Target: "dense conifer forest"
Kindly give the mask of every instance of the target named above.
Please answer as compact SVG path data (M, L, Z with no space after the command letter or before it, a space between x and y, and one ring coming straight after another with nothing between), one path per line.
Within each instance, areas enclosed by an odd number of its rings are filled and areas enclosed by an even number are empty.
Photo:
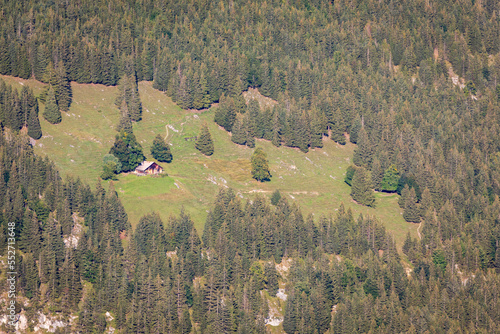
M285 333L423 333L427 332L494 333L500 330L500 4L495 0L325 1L54 1L0 1L0 74L39 80L48 85L38 97L27 86L19 91L0 81L0 252L6 259L10 222L16 222L17 313L27 316L30 331L40 311L78 317L61 332L103 333L109 326L106 313L111 314L117 333L264 333L270 312L268 300L283 288L287 296L282 326ZM407 224L423 223L417 239L408 236L403 245L397 245L382 223L369 216L355 216L341 205L326 216L303 215L299 206L278 194L242 201L232 189L222 189L211 206L203 231L197 231L190 216L183 212L163 222L157 213L147 214L133 230L113 185L92 187L75 178L62 179L50 159L36 156L29 141L41 138L40 116L64 128L61 116L72 104L71 82L117 85L120 93L115 103L121 116L106 175L134 169L145 157L132 132L132 124L141 121L142 105L136 84L146 79L185 109L215 108L214 121L231 134L233 144L254 147L256 138L306 153L322 147L325 137L343 146L349 141L357 145L345 181L352 187L351 196L359 205L376 206L372 191L396 193ZM256 102L245 103L242 92L252 87L278 103L263 108ZM195 145L208 156L216 150L205 124ZM166 152L165 143L159 139L155 151ZM2 283L9 270L1 268ZM44 112L39 114L39 102L44 103ZM13 330L4 322L2 330Z

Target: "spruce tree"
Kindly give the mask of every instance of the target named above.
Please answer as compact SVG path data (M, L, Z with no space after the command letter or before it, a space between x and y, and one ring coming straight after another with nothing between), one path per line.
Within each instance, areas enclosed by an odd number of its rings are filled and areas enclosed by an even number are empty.
M142 151L142 146L138 143L134 134L122 131L115 136L115 142L109 153L113 155L118 158L122 165L122 171L127 172L135 169L139 164L143 162L145 158Z
M36 140L40 139L42 136L42 132L40 124L38 115L39 111L38 106L38 102L36 101L34 106L29 110L28 121L27 120L28 130L28 135L32 138Z
M420 216L419 207L417 203L417 197L414 188L411 188L405 201L403 213L403 218L408 222L420 223Z
M166 144L162 137L158 134L155 138L152 145L151 149L151 153L154 158L161 162L165 162L170 163L172 160L172 155L170 151L170 145Z
M342 145L346 145L346 139L344 134L345 130L345 124L343 116L340 110L338 108L337 110L333 115L334 123L331 127L331 139L338 143Z
M357 143L358 146L356 148L353 155L353 161L356 166L367 168L371 168L372 160L373 149L372 144L366 131L363 126L360 131L359 136Z
M373 186L376 191L380 191L383 177L383 170L378 159L374 159L372 169L371 171L372 181Z
M233 126L232 130L231 141L237 144L241 145L245 145L246 141L246 134L244 126L239 118L237 118Z
M252 177L258 181L262 182L270 180L271 175L269 169L267 158L267 156L261 148L257 148L254 152L251 158L252 172Z
M118 125L116 129L118 132L122 131L130 133L132 133L133 129L131 120L129 114L128 107L125 100L123 100L120 106L120 110L121 114L120 115L120 119Z
M282 196L281 195L279 191L280 190L275 190L277 191L274 191L271 197L271 204L275 205L276 206L280 200Z
M375 207L375 199L371 185L371 180L368 171L364 168L359 168L355 171L352 182L351 196L355 201L366 206Z
M141 120L142 116L142 105L139 94L137 86L136 79L135 75L124 75L120 80L118 86L118 95L115 101L115 105L119 107L123 111L122 103L125 102L130 120L136 122Z
M196 149L197 149L202 153L205 155L209 156L213 154L214 152L214 146L208 127L206 123L204 123L200 129L200 133L195 144Z
M66 69L62 61L60 61L57 66L56 71L56 88L57 86L56 94L56 98L60 109L64 111L68 111L72 101L72 90L71 85L68 79L68 74Z
M54 90L50 86L47 96L47 100L45 104L45 109L43 113L44 118L50 123L52 124L56 124L60 123L62 119L61 114L61 113L57 104L54 92Z
M410 189L408 185L409 184L405 184L403 189L401 192L400 198L398 200L398 205L401 207L399 208L404 208L406 201L409 195Z

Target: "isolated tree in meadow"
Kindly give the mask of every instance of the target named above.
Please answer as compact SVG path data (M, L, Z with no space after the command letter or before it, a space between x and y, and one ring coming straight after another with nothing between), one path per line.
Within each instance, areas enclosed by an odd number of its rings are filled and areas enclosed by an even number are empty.
M368 171L364 168L358 168L355 172L353 177L351 191L351 195L354 200L359 203L367 206L374 207L375 205L375 199L372 188L371 183L371 179Z
M145 158L142 151L142 146L138 143L134 134L122 131L115 137L115 142L109 153L117 157L121 163L123 172L127 172L135 169Z
M267 156L261 148L257 148L254 152L251 158L252 172L252 177L257 180L261 182L268 180L270 180L271 175L269 169L268 161L267 160Z
M161 162L165 162L170 163L172 160L172 155L170 150L170 146L166 143L165 142L162 137L158 134L155 138L152 145L151 149L151 153L154 158Z
M200 133L195 144L196 149L197 149L202 153L205 155L209 156L213 154L214 152L214 146L208 127L206 123L204 123L201 128Z
M60 123L62 119L61 114L61 113L57 104L54 92L54 90L50 86L47 96L44 113L43 114L44 118L50 123L52 124L56 124Z

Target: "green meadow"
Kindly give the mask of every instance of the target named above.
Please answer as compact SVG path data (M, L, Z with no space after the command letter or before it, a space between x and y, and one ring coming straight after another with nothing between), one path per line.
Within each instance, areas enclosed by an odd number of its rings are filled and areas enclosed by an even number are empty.
M152 211L159 212L163 220L167 221L170 216L179 214L182 210L191 215L196 227L201 235L208 211L220 187L231 187L244 202L259 196L269 197L277 189L290 201L298 204L305 215L312 213L317 219L322 215L334 215L342 203L356 215L374 215L392 232L400 248L408 231L417 236L417 225L405 222L395 194L376 193L376 208L369 208L355 203L350 196L350 187L343 182L345 171L350 164L355 145L349 143L343 147L325 137L323 149L316 149L304 154L297 149L273 146L269 141L257 140L256 147L262 147L268 156L272 177L270 182L260 183L251 178L250 159L253 149L232 143L229 134L213 122L213 111L209 110L202 113L182 110L165 94L152 88L152 82L140 82L139 90L143 106L142 120L134 125L134 133L143 147L147 159L151 160L150 147L155 136L159 133L170 143L174 159L171 164L161 163L167 175L162 177L119 175L117 181L112 181L134 227L141 216ZM35 151L39 154L49 156L60 170L63 177L73 176L93 185L97 184L102 168L102 158L108 152L114 141L119 112L114 103L117 94L116 87L72 83L73 101L69 113L63 113L63 121L57 125L50 124L41 117L43 137L35 143ZM204 121L208 124L215 146L215 153L208 158L195 150L194 141L188 141L184 138L196 136ZM22 84L31 86L36 94L40 94L44 85L38 82L3 76L5 82L19 88ZM42 103L40 107L41 114L44 107ZM105 187L107 182L101 181Z

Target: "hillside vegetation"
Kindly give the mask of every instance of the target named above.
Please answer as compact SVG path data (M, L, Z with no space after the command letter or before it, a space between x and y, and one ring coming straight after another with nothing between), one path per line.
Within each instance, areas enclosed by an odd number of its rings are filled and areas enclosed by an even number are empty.
M393 233L400 248L409 230L415 238L417 225L405 222L398 207L396 194L377 193L376 208L369 208L356 204L350 197L350 187L343 181L345 172L351 161L355 144L341 146L325 137L323 148L313 150L306 154L292 148L273 146L269 141L257 140L257 146L263 148L268 155L272 175L271 182L258 183L251 176L250 159L253 149L232 143L228 133L213 123L213 114L211 110L201 113L181 110L163 93L155 89L147 82L140 82L139 89L144 110L142 121L134 124L134 132L142 146L148 159L152 159L149 150L155 135L162 134L172 144L173 163L161 163L169 177L156 178L131 175L120 175L118 181L112 181L134 227L143 215L152 211L158 212L165 221L173 214L178 215L182 208L192 216L197 230L202 233L209 206L220 187L232 187L243 199L253 199L257 193L269 197L276 188L292 202L297 202L305 213L313 213L316 217L333 214L342 202L356 214L375 215ZM35 153L48 156L53 160L63 176L71 176L92 184L96 183L102 170L102 159L112 145L119 112L114 103L117 88L91 84L73 84L73 103L68 113L63 113L62 124L53 125L41 119L43 137L35 143ZM206 120L215 143L215 154L207 158L194 148L194 141L184 141L185 137L197 136L201 124ZM35 93L42 91L42 84L33 80L26 80L3 76L4 81L19 87L21 83L32 87Z
M275 330L291 334L472 332L491 333L500 332L500 33L500 2L493 0L370 0L208 1L204 0L0 1L0 72L17 90L0 82L0 252L6 262L9 237L20 238L15 271L19 273L19 294L30 302L19 303L20 313L32 321L40 311L79 316L67 331L104 333L112 327L119 333L263 333L269 316L276 311L284 320ZM144 158L139 142L147 155L155 137L155 147L169 152L161 138L172 144L173 162L163 165L168 176L148 179L122 174L112 183L97 178L113 179L118 169L133 170ZM283 309L273 300L279 287L288 297ZM269 166L271 182L258 183L250 175L267 179ZM107 156L102 175L101 161L111 147L114 156ZM202 128L204 134L195 142L183 140L197 135ZM282 199L268 200L279 188ZM251 167L249 160L255 149L260 149ZM244 100L257 95L261 103Z

